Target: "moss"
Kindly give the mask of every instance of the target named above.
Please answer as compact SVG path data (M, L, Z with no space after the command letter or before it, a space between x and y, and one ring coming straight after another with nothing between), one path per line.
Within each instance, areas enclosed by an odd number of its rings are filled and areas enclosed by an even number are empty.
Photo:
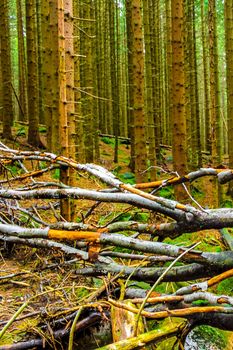
M102 137L101 140L103 143L110 145L114 145L115 143L115 139L113 138L106 137Z
M214 346L214 349L225 349L227 344L227 340L225 332L209 326L203 325L198 327L197 327L190 332L186 340L186 344L185 349L190 350L196 348L200 350L208 350Z
M218 252L222 251L221 244L221 243L218 239L218 235L217 231L213 230L208 230L204 231L200 231L195 233L185 233L173 239L169 238L165 238L164 242L180 246L189 246L193 244L194 242L198 242L199 241L200 243L197 248L198 250L206 252Z
M141 212L136 212L132 218L132 220L139 221L137 222L147 223L149 219L149 213Z
M233 295L233 277L231 277L229 278L224 280L219 283L217 287L217 292L220 294Z

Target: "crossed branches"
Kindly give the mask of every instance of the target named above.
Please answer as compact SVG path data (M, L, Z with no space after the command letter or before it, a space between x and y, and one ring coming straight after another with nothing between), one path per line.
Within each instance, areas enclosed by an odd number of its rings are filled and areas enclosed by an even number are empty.
M80 164L72 159L46 152L18 151L0 146L0 160L4 171L13 163L42 162L48 165L42 169L28 171L14 177L9 174L7 178L0 181L0 239L2 241L48 249L58 249L82 262L87 260L89 265L76 268L76 275L92 276L118 275L122 278L154 283L166 270L164 264L182 255L179 264L170 269L163 278L163 282L192 281L205 278L206 282L195 282L190 286L183 287L171 295L150 296L141 315L149 318L184 317L194 324L201 323L216 325L216 318L222 328L232 330L233 318L233 298L228 295L216 295L213 291L208 289L233 275L233 252L229 250L217 253L205 252L193 249L183 254L188 248L162 242L167 237L174 238L184 233L189 233L210 229L220 229L233 227L233 208L204 209L189 204L185 205L174 200L166 199L144 191L150 188L159 188L193 181L204 176L215 176L221 185L233 179L233 171L229 169L204 168L182 177L176 176L164 180L143 184L130 185L124 183L109 171L100 166L92 164ZM110 222L103 226L89 220L78 223L60 221L51 223L40 214L40 207L24 207L21 202L38 199L43 200L58 201L65 198L72 198L78 201L84 200L91 201L92 210L101 203L115 203L145 210L150 213L156 213L159 217L158 222L141 223L135 220ZM94 178L104 184L101 190L70 187L58 182L35 181L36 178L56 168L65 166L73 168ZM130 300L135 304L140 304L145 296L145 291L128 287L125 283L125 298ZM137 309L122 302L109 298L106 304L137 313ZM52 208L55 213L53 204L47 202L41 209ZM116 251L115 247L127 248L127 253ZM205 302L205 306L194 306L196 300ZM21 218L22 214L29 219L23 224ZM66 241L76 241L75 248ZM128 261L138 261L130 265ZM16 183L13 189L12 183ZM214 313L215 317L210 316Z

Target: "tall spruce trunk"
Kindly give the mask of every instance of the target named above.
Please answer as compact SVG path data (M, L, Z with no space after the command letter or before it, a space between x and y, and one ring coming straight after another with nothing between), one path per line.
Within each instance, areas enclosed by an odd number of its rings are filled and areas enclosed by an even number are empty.
M2 87L2 104L3 112L2 110L3 116L3 137L8 139L12 139L12 133L11 129L13 122L14 113L12 93L12 74L11 74L10 39L9 17L8 10L8 0L2 0L0 4L0 31L1 53L1 65Z
M173 0L171 4L172 24L172 128L173 137L172 148L174 170L181 176L185 174L187 170L187 159L186 148L187 144L186 123L185 94L185 85L184 62L184 0ZM184 199L187 195L182 186L176 188L176 190L178 199Z
M131 116L130 124L131 130L131 151L132 169L135 173L137 182L142 182L147 180L147 172L145 171L147 167L146 131L145 123L144 102L144 62L143 43L142 20L142 7L141 0L126 0L127 13L130 17L127 21L128 49L128 55L129 59L128 63L129 67L129 89Z
M17 0L16 4L17 6L17 21L18 43L18 69L19 83L18 81L19 87L19 120L24 122L28 120L28 115L27 94L27 85L26 70L27 72L26 65L26 61L25 46L24 42L23 25L22 0Z
M226 60L226 67L227 89L227 109L228 131L228 143L229 163L229 167L233 170L233 0L225 0L225 38ZM233 185L229 182L229 189L232 196L233 196Z
M28 131L28 142L32 145L37 147L40 146L39 133L38 129L39 125L39 109L38 111L39 95L38 77L37 52L36 27L36 17L35 15L36 11L35 0L26 0L26 28L27 50L27 56L28 88L28 94L27 92L28 100L29 128Z

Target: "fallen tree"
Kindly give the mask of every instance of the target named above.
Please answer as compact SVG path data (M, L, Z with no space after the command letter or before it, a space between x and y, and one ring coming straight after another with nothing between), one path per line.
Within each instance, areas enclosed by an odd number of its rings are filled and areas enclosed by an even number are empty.
M233 253L229 248L218 252L203 251L198 249L198 241L194 248L163 242L167 238L174 239L185 233L192 233L212 229L217 229L230 240L229 232L224 229L233 227L233 208L204 209L190 195L193 205L183 203L155 195L155 189L160 189L170 185L184 184L205 176L215 176L221 185L233 179L233 171L229 169L204 168L180 177L175 175L163 180L149 183L132 185L124 183L103 167L92 164L80 164L71 159L44 152L21 151L10 149L1 144L0 151L0 158L3 175L0 192L0 240L5 243L46 249L46 251L61 251L66 256L73 256L70 265L75 264L73 270L76 276L110 276L120 284L120 301L117 285L105 282L99 291L94 294L91 299L86 298L84 303L80 303L76 308L84 318L84 311L101 308L106 311L111 307L120 309L150 319L158 319L169 317L182 317L188 321L189 329L199 324L206 324L232 331L233 317L233 300L231 295L217 294L213 287L233 276ZM64 166L76 169L77 173L90 177L94 188L88 189L77 187L69 187L57 181L36 180L39 176ZM80 201L86 201L90 203L88 210L81 215L81 222L67 222L62 219L57 208L61 199ZM101 202L120 206L114 218L101 225L92 218L96 208L101 208ZM177 287L172 294L152 295L159 282L194 282L181 288ZM147 222L142 222L130 219L122 221L122 212L130 213L139 209L149 214ZM147 282L148 290L128 286L130 280ZM0 332L0 339L10 326L20 316L21 312ZM13 176L10 168L16 164L22 171ZM131 348L140 346L140 336L136 339L132 338ZM6 280L18 277L4 274L0 279ZM167 335L181 332L180 327L174 327L175 331L167 332ZM140 309L124 302L129 299L133 304L142 305ZM50 210L53 220L48 220L48 215L43 215ZM27 165L32 163L32 170L28 170ZM77 315L71 307L70 314ZM161 337L153 336L154 342ZM105 293L111 285L111 292ZM41 344L38 339L34 345ZM152 187L152 193L147 192ZM40 205L35 204L39 199ZM54 334L61 334L56 330ZM197 300L201 305L197 306Z

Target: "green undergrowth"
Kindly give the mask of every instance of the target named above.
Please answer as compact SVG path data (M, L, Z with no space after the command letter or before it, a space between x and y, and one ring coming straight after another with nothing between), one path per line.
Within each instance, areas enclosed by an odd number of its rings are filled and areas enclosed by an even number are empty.
M118 165L112 171L115 176L119 178L122 182L127 183L133 185L136 183L135 178L135 174L129 171L123 172L121 171L123 170L122 166Z
M26 137L28 132L28 125L23 125L20 123L15 122L14 125L14 129L12 130L16 133L15 134L17 137L22 136ZM42 134L46 134L47 133L47 129L45 125L39 125L38 131Z
M166 243L173 244L179 246L184 246L188 247L193 244L199 242L199 244L196 249L199 250L209 252L221 252L222 250L220 239L218 238L217 231L211 230L206 230L206 231L191 233L185 233L173 239L169 238L167 238L163 241Z
M233 208L233 200L229 198L225 198L225 199L221 201L220 207L225 208Z
M26 136L26 134L27 132L25 127L23 126L19 127L18 126L16 133L16 135L17 137L22 136Z
M114 146L115 144L115 139L113 138L108 137L104 136L105 137L101 137L101 141L106 144L109 145L110 145Z
M218 284L216 289L217 289L218 294L223 294L232 296L233 294L233 277L231 277L222 281Z
M167 186L163 188L157 192L156 191L156 195L160 196L164 198L175 200L174 189L175 188L171 186Z
M52 174L52 178L55 180L59 180L60 178L60 169L57 169L53 170Z
M20 166L18 165L16 164L18 163L14 163L10 165L5 166L7 167L6 168L11 174L11 175L15 177L20 175L20 174L24 173L24 172Z
M98 221L98 225L103 226L107 225L114 222L119 222L124 221L122 222L132 221L136 221L140 223L147 223L149 219L150 215L148 212L146 212L138 210L131 210L133 211L119 212L118 213L113 211L108 213L104 216L100 216L100 217Z

